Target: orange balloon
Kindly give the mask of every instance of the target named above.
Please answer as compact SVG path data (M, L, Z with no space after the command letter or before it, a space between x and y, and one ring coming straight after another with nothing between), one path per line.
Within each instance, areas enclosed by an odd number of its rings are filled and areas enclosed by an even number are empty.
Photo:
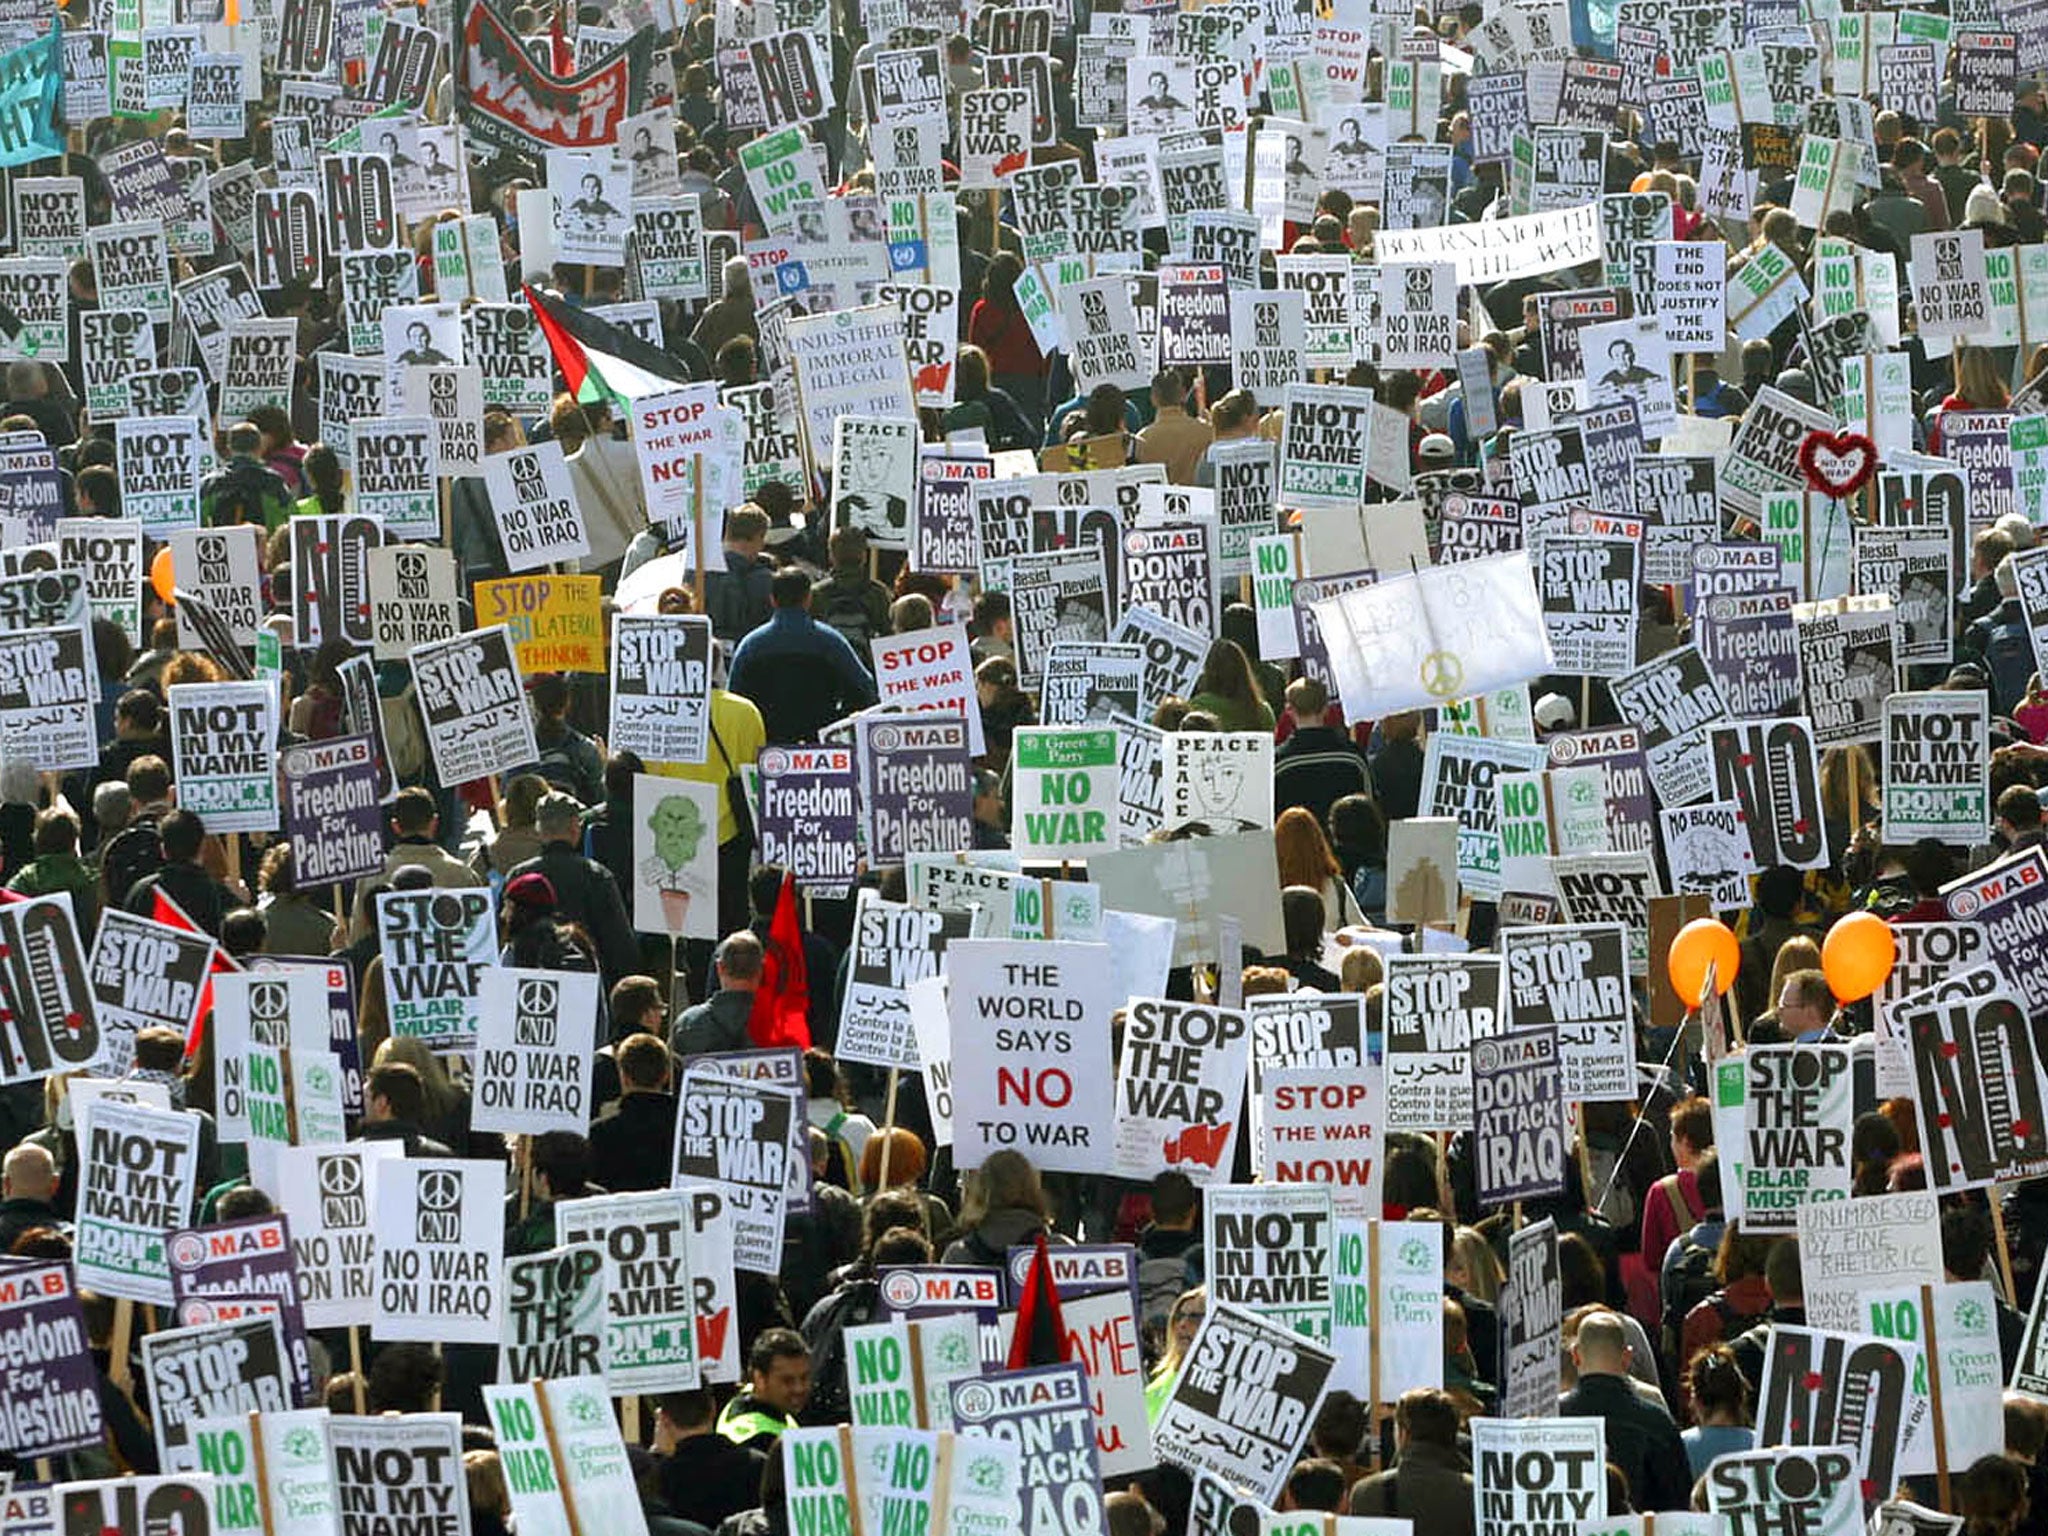
M1725 994L1733 983L1740 963L1740 949L1735 934L1725 923L1713 918L1701 918L1685 925L1674 938L1667 957L1667 974L1675 991L1688 1007L1696 1005L1705 987L1709 965L1713 967L1716 994Z
M1884 984L1894 966L1897 955L1896 938L1890 925L1875 914L1864 910L1843 918L1830 929L1822 945L1822 963L1825 976L1837 1000L1846 1004L1868 997Z
M168 604L175 602L175 580L171 548L167 546L157 552L152 561L150 571L150 584L160 600Z

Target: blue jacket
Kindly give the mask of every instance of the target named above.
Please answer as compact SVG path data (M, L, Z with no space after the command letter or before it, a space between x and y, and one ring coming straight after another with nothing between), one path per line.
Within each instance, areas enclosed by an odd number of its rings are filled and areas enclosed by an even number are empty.
M824 725L877 702L876 686L849 643L838 632L814 620L805 609L777 608L766 623L748 633L735 649L730 670L730 691L750 699L760 709L768 741L780 744L814 741Z

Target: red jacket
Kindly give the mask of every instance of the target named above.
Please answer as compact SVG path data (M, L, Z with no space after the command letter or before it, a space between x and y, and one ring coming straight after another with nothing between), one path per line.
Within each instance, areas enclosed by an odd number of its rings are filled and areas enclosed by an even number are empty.
M968 340L988 355L991 374L995 376L1038 375L1043 370L1043 356L1019 307L1013 301L999 306L984 298L976 301L971 312Z

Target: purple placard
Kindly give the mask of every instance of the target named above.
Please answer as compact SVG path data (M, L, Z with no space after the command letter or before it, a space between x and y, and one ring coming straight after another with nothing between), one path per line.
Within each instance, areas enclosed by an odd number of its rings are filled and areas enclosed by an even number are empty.
M315 967L322 973L329 999L329 1049L339 1058L342 1072L342 1102L344 1113L351 1118L359 1117L363 1108L360 1047L355 1024L356 1015L354 977L345 959L287 955L258 955L244 958L243 964L251 971L273 971L295 966Z
M1098 1536L1107 1529L1098 1516L1103 1507L1098 1440L1095 1431L1094 1401L1083 1364L1073 1362L956 1380L951 1386L954 1421L961 1431L976 1432L1031 1447L1034 1453L1026 1456L1022 1494L1023 1530L1064 1530L1075 1536Z
M860 765L869 862L873 867L900 863L912 852L952 852L973 846L972 806L973 793L967 729L962 715L922 711L914 716L884 716L860 721Z
M858 794L853 751L843 745L802 744L762 748L757 764L760 777L758 824L764 861L792 871L799 892L831 899L843 898L852 887L857 859Z
M0 1271L0 1341L10 1337L14 1342L0 1344L0 1357L8 1362L0 1380L5 1409L0 1412L0 1446L18 1462L101 1445L103 1430L98 1383L81 1306L69 1264L10 1264Z
M1480 1205L1489 1207L1563 1192L1565 1184L1565 1123L1556 1025L1509 1031L1472 1041L1471 1061L1474 1089L1474 1159Z
M367 735L338 737L291 747L283 756L285 833L293 848L293 881L301 891L381 874L385 866L379 775L375 746Z
M1695 638L1708 668L1720 687L1732 719L1768 719L1800 711L1801 690L1795 625L1791 611L1793 596L1788 589L1702 599L1695 618Z
M1640 727L1628 725L1553 734L1548 740L1551 767L1599 765L1607 770L1606 818L1612 852L1653 851L1656 845L1656 818Z
M166 1243L179 1326L235 1319L228 1314L251 1315L268 1309L247 1305L258 1301L277 1305L301 1405L311 1402L312 1379L295 1254L285 1216L281 1213L172 1232Z
M1135 1247L1125 1244L1049 1246L1054 1287L1062 1300L1104 1293L1126 1293L1131 1298L1134 1320L1142 1315L1138 1275L1139 1255ZM1009 1303L1013 1308L1020 1304L1035 1247L1015 1245L1008 1252Z
M0 507L30 525L33 542L56 537L56 520L63 515L62 488L56 453L37 433L12 433L0 438Z
M733 1052L693 1054L684 1058L686 1066L710 1065L725 1074L748 1081L795 1089L801 1101L808 1093L801 1050L792 1047ZM801 1112L793 1118L788 1168L787 1209L793 1214L808 1213L812 1208L813 1172L809 1147L810 1122Z
M1969 485L1969 513L1972 526L1979 526L2020 510L2016 499L2013 462L2007 431L2012 418L2009 412L1944 412L1941 417L1943 455L1962 465Z

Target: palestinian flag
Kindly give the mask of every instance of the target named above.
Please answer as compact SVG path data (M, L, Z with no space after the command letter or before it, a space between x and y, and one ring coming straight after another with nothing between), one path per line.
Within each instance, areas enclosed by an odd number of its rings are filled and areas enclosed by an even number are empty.
M632 399L694 382L684 364L625 329L577 307L537 291L528 284L523 291L567 383L568 392L581 403L609 399L621 412Z

